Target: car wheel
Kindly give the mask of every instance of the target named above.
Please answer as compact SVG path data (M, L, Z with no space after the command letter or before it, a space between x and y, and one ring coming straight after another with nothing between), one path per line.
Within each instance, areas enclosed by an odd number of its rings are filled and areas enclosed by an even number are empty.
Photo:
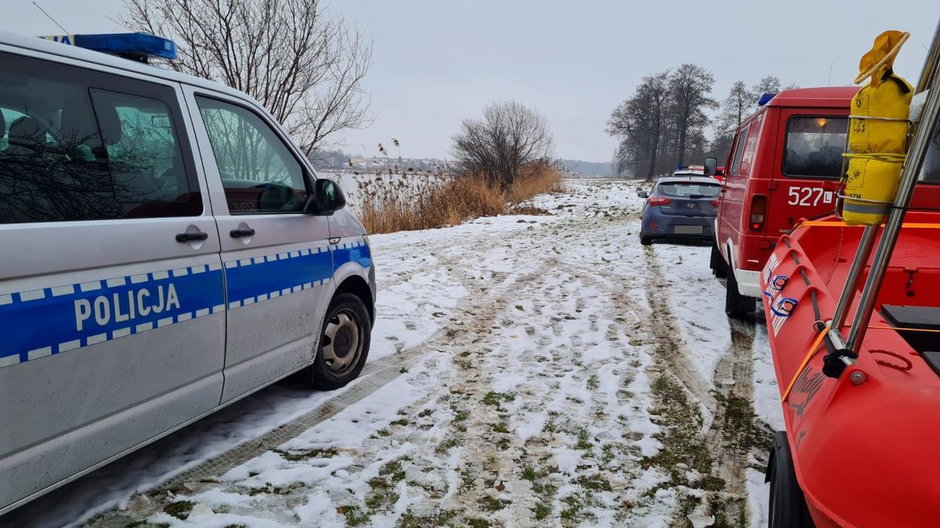
M733 270L729 269L727 270L725 310L727 315L733 319L744 319L746 315L754 311L755 305L755 299L751 297L740 294Z
M769 528L814 528L815 526L809 513L804 494L798 484L788 443L786 433L782 431L775 433L772 464L769 477L770 484L769 503Z
M640 238L640 243L645 246L648 245L652 244L652 238L641 234L639 238Z
M364 366L370 347L370 320L366 307L358 296L347 293L342 293L334 297L329 307L322 327L318 352L311 368L310 383L313 388L325 390L333 390L344 386L356 378Z
M720 278L727 278L727 265L717 246L717 242L712 238L712 245L710 259L710 267L712 270L715 277Z

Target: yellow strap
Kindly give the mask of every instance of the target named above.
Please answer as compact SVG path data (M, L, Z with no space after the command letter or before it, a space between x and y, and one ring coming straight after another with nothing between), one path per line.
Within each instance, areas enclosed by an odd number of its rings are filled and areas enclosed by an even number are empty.
M866 225L849 225L842 221L831 222L823 221L805 221L794 226L794 228L803 226L812 227L846 227L859 228L866 227ZM902 223L902 229L940 229L940 223Z
M790 381L782 397L782 402L786 401L796 381L810 360L815 354L818 348L830 330L831 329L827 326L824 330L820 332L815 340Z

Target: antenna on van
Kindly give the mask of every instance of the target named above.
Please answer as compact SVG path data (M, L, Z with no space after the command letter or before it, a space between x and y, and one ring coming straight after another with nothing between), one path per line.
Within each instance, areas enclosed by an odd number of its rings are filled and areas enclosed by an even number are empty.
M830 66L829 73L829 77L828 81L827 86L831 86L831 80L834 63L834 61L831 61Z
M31 3L35 6L47 17L54 23L63 31L66 33L70 33L60 24L47 12L34 0Z

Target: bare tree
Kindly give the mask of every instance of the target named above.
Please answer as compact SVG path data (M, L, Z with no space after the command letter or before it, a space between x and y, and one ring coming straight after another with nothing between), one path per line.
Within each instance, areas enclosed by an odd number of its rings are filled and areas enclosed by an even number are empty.
M351 29L340 19L327 17L320 0L124 0L127 11L121 22L128 28L172 38L179 46L179 59L168 64L175 70L223 83L253 96L284 126L307 154L325 146L327 139L341 129L365 127L371 120L368 108L370 102L363 89L362 82L371 64L371 45L358 31Z
M751 93L758 97L765 93L777 93L781 91L781 83L780 79L772 75L768 75L763 78L751 88Z
M638 177L642 176L649 182L661 167L661 144L664 134L667 106L669 96L668 87L669 71L644 77L633 96L621 103L612 113L608 121L607 133L621 138L620 154L622 159L631 159L634 164L633 174Z
M453 137L453 152L459 164L466 170L482 174L491 181L506 186L513 183L523 165L536 161L547 161L553 154L553 139L547 121L539 112L513 100L505 102L497 102L484 107L482 120L468 119L462 122L459 132Z
M715 81L713 75L702 67L692 64L682 64L669 77L669 88L671 103L671 113L674 120L676 136L675 159L676 163L685 163L690 134L700 133L703 127L709 123L709 118L705 111L719 107L718 103L709 97Z

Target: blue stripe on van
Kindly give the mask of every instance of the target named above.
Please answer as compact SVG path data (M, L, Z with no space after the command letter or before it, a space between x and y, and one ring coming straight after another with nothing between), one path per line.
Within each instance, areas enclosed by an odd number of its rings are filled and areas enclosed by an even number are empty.
M366 269L372 265L370 249L362 237L333 246L332 256L327 246L301 249L258 257L229 261L222 264L203 265L131 276L127 276L0 295L0 359L0 368L144 332L223 311L227 307L233 309L328 284L336 268L352 260Z
M356 262L364 268L368 268L372 266L372 261L370 247L363 242L355 242L351 243L341 243L333 248L334 271L347 262Z
M0 367L41 358L204 316L223 310L223 276L220 264L194 266L146 274L119 277L8 294L0 303L0 334L5 337L0 345Z
M332 275L330 251L328 247L316 247L245 259L229 261L225 262L228 308L233 309L252 303L261 302L318 286L327 283Z

